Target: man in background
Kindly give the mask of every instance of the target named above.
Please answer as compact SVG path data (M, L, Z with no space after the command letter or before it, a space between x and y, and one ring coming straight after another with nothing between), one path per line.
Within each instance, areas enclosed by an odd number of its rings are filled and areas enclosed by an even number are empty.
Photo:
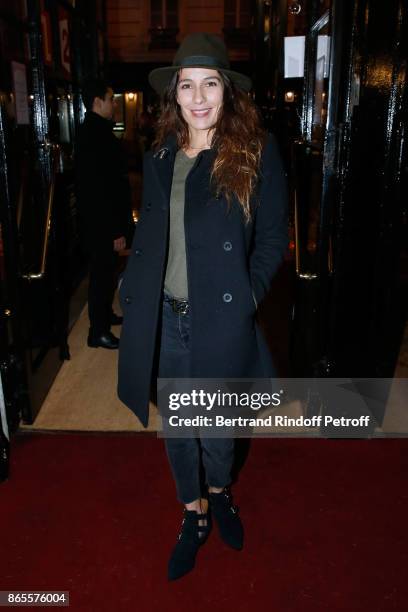
M123 319L112 311L112 304L115 288L115 273L119 251L126 248L126 236L132 223L131 206L131 194L127 171L127 162L120 142L112 133L115 104L113 90L104 80L94 79L84 83L82 89L82 97L86 110L85 121L80 125L76 146L76 167L77 193L80 229L82 242L89 255L90 263L88 298L88 310L90 323L88 346L118 349L119 339L110 331L111 325L120 325Z

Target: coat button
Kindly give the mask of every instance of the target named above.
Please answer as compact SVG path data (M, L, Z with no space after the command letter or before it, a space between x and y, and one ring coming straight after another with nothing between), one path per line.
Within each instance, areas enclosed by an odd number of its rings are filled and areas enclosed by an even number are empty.
M150 210L152 206L152 205L150 202L146 204L146 210Z
M141 249L135 249L134 253L136 257L137 256L140 256L142 253Z
M226 303L228 303L232 301L232 295L229 293L225 293L223 296L223 301Z
M132 302L132 297L130 296L126 296L124 300L126 304L131 304Z
M230 241L226 241L225 243L224 241L223 247L226 252L227 250L227 252L232 250L232 243Z

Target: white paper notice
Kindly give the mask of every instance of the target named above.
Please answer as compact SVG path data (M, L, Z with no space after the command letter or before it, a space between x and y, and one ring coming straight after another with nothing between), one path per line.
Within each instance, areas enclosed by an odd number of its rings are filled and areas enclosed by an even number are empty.
M304 62L305 40L305 36L293 36L289 37L285 37L284 46L284 78L301 78L304 74Z

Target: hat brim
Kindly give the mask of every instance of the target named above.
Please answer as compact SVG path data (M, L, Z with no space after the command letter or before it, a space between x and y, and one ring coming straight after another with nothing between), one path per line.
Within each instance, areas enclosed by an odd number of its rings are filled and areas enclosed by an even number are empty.
M155 91L160 95L162 95L169 84L173 75L181 68L185 68L189 66L168 66L155 69L149 73L148 78L150 84ZM250 78L240 73L227 69L210 67L228 76L236 86L248 92L252 89L252 82ZM209 68L209 66L199 66L195 63L194 67L198 67Z

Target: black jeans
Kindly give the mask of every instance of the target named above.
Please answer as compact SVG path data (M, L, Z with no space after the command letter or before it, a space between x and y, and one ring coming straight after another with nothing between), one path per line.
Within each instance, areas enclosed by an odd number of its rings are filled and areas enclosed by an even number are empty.
M88 311L90 323L90 334L96 336L109 332L111 327L112 305L115 288L115 271L118 259L118 254L113 250L101 250L92 252L90 256L90 265L88 295Z
M184 505L206 495L200 474L204 467L205 481L209 486L221 488L231 483L230 474L234 456L234 439L206 438L167 438L165 442L167 454L175 482L178 498ZM171 304L164 300L163 309L159 365L159 377L168 378L190 378L190 346L189 342L190 322L189 314L175 313Z

